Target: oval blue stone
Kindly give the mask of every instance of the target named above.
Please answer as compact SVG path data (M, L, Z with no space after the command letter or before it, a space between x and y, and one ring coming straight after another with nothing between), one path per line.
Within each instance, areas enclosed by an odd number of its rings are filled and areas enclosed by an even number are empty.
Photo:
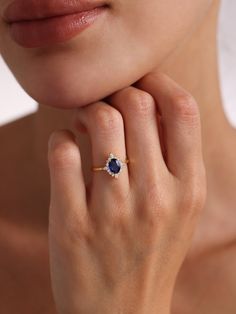
M109 163L108 166L111 172L115 174L118 174L119 173L121 169L121 165L119 161L120 160L115 159L117 158L112 158Z

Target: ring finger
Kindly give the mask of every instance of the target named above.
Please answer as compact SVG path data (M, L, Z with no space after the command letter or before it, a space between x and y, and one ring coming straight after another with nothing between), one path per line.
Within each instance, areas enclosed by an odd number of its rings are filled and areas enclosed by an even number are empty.
M93 167L101 168L104 167L108 158L110 153L122 161L123 161L127 158L126 154L126 150L123 118L120 112L106 103L101 101L78 109L76 115L76 123L81 123L87 130L90 140L92 151L92 155ZM91 189L91 195L96 195L96 202L103 205L105 201L112 205L116 199L122 200L126 197L129 191L129 182L128 165L126 163L118 174L118 178L112 176L106 171L93 171L93 175ZM119 171L119 165L114 161L109 165L112 166L111 170ZM98 201L101 196L101 202Z
M163 178L168 172L162 153L161 141L158 126L158 114L155 102L151 95L143 91L132 86L131 86L114 94L108 98L109 102L113 106L119 110L124 118L126 133L126 146L129 157L131 159L130 168L130 184L140 185L142 189L146 186L154 185L157 183L163 184Z

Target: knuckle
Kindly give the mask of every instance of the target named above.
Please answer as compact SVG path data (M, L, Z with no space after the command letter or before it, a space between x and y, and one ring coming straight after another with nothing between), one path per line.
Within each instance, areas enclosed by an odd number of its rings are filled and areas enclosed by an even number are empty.
M49 231L50 235L54 240L55 241L62 246L66 247L69 245L74 245L78 244L79 241L86 241L89 239L90 235L90 231L89 224L88 224L84 221L78 218L78 214L71 215L73 216L69 217L64 217L64 219L59 218L54 215L49 215Z
M168 219L169 214L170 210L170 204L168 204L168 198L165 192L165 189L160 189L159 185L158 184L149 185L148 189L145 193L144 200L142 200L141 204L144 204L140 207L141 209L141 213L144 219L144 220L148 221L148 224L155 226L160 224L161 223L165 223Z
M153 205L155 204L149 205L148 210L147 210L141 215L139 215L140 221L147 227L151 234L152 233L156 233L162 225L167 226L169 217L168 213L165 207L163 206L158 206L155 202L156 206Z
M55 168L60 168L69 167L73 166L78 163L78 148L75 142L72 141L67 139L66 137L62 136L64 134L53 134L53 139L51 139L53 142L49 151L48 156L50 164Z
M189 121L195 122L198 121L200 115L199 114L198 104L191 94L190 94L186 92L180 92L174 96L174 108L176 112L177 115L184 120Z
M78 160L78 153L76 147L75 147L69 143L62 143L59 145L57 145L51 153L50 156L50 162L53 167L57 169L73 167L77 164Z
M166 220L167 222L167 217L168 215L165 207L163 206L158 206L156 205L155 207L153 206L152 205L147 213L145 221L149 223L148 224L151 229L152 225L154 228L160 225L161 224L165 224Z
M133 112L133 111L137 114L144 116L148 115L153 114L153 113L155 109L155 102L152 96L148 93L144 91L142 91L138 89L130 89L127 91L126 98L127 102L129 105L127 109Z
M114 212L112 213L110 218L107 219L107 222L109 226L108 228L110 232L110 235L114 234L115 231L117 235L119 231L120 232L125 232L127 229L129 225L129 215L122 210L118 210L120 211Z
M110 216L112 221L119 227L119 226L122 227L126 225L124 224L127 224L129 218L129 214L127 210L129 202L128 198L129 198L129 195L127 195L127 197L124 197L120 199L115 200L114 202L114 206Z
M130 197L131 199L130 192L131 191L124 191L124 189L120 188L116 189L114 189L113 192L112 198L114 201L113 205L114 205L115 209L115 213L116 211L118 213L127 212L124 210L129 202Z
M105 105L99 105L94 108L93 115L93 119L95 120L96 126L97 126L102 129L108 130L113 129L118 129L122 126L123 120L121 113L119 111L112 107L104 104Z
M121 212L117 213L118 212L112 212L111 214L107 215L104 216L104 219L103 223L97 222L98 221L93 221L93 225L95 225L96 233L97 236L104 239L115 239L115 237L120 235L123 234L123 235L127 233L129 229L130 225L130 221L128 213Z
M77 241L87 241L89 240L91 235L90 230L87 225L83 222L80 221L80 219L71 219L67 222L67 226L65 230L65 235L67 240L72 244L74 243L75 245L79 242Z
M200 214L203 210L206 199L206 183L204 179L202 180L198 180L190 187L185 187L181 203L180 210L182 212L186 215L194 216Z

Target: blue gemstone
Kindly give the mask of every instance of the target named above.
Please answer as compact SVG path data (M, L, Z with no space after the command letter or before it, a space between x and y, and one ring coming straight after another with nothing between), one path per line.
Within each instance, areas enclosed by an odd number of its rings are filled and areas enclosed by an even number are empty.
M110 171L115 174L118 174L119 173L121 169L121 165L119 161L120 160L115 159L117 158L112 158L109 162L108 166Z

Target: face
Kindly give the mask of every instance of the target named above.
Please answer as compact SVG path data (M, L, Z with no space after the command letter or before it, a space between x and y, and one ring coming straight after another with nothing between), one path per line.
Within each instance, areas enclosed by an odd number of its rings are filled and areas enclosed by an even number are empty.
M18 81L26 92L38 102L50 106L64 108L73 108L86 105L104 98L112 93L130 85L149 72L160 65L167 56L187 37L202 20L213 0L147 0L107 0L108 7L104 13L97 17L94 23L72 38L53 44L35 47L25 47L13 40L10 34L10 28L2 16L4 10L13 0L0 0L0 49L2 56Z

